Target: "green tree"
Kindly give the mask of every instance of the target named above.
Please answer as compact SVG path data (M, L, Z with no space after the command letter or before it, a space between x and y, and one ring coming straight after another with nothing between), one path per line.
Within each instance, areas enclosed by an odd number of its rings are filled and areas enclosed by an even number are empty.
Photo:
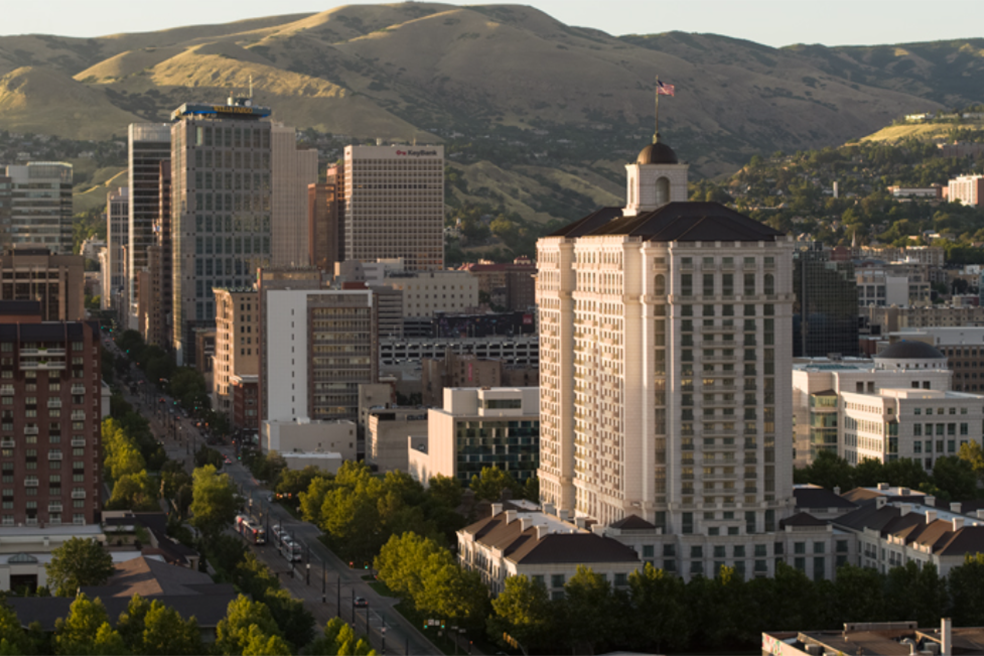
M476 499L483 499L491 501L497 501L501 498L501 494L504 489L509 489L514 498L520 498L523 492L522 486L506 471L495 467L483 467L481 473L473 476L469 487L475 492Z
M251 625L246 636L246 643L242 651L242 656L291 656L292 652L287 642L280 635L264 633L258 625Z
M51 552L51 561L46 568L49 589L54 589L59 596L73 596L81 586L91 586L104 584L115 572L112 557L96 540L73 537Z
M974 499L977 495L977 476L970 461L954 456L947 456L936 460L933 467L932 482L937 488L946 493L944 500L951 501L962 501Z
M53 643L56 654L72 655L76 654L85 655L103 653L97 648L96 640L102 625L108 625L108 614L100 599L91 600L84 594L79 594L70 606L68 617L56 619ZM103 640L107 639L107 634L103 631Z
M460 505L462 496L462 488L460 483L457 478L445 476L439 474L429 479L428 486L428 495L435 501L451 509L455 509Z
M262 600L270 610L271 614L285 638L296 651L310 642L314 638L315 620L312 614L305 607L303 601L293 597L287 589L268 589Z
M639 648L644 649L654 648L658 651L685 649L689 642L690 627L687 618L687 610L680 602L684 597L684 584L681 578L657 568L648 562L643 569L632 572L628 578L632 604L634 610L633 637L637 639Z
M589 567L579 565L575 574L565 583L565 598L562 603L563 619L562 631L568 638L573 649L580 653L594 653L594 646L610 635L610 626L613 619L611 612L613 599L611 585L604 576L596 573Z
M216 647L221 654L228 655L242 654L247 645L252 638L250 634L251 627L255 626L263 636L280 636L279 629L267 606L261 602L253 601L240 594L236 599L230 602L226 615L216 626Z
M151 603L145 616L141 650L137 653L149 655L165 656L170 655L185 655L192 656L203 653L203 647L200 628L195 618L184 620L177 611L156 600Z
M130 653L118 631L114 630L108 622L104 622L97 631L92 647L92 653L104 656L125 656Z
M886 606L892 610L894 617L909 617L917 621L919 626L933 626L939 624L942 613L947 606L947 597L946 580L940 577L935 564L927 563L920 568L915 561L910 561L903 566L895 567L888 571L886 585Z
M801 469L794 470L794 478L797 483L804 484L811 483L829 489L839 487L845 492L853 488L854 470L846 460L832 451L822 450L816 454L811 465Z
M320 526L322 522L322 518L321 513L328 493L335 489L336 486L333 479L328 477L317 477L311 481L307 490L299 495L300 503L299 507L302 518L306 521L314 523Z
M506 577L503 590L492 602L494 613L487 621L490 635L497 637L507 633L521 643L528 650L547 645L552 618L550 597L544 584L535 581L524 575Z
M838 568L836 578L830 590L831 596L829 607L836 608L839 615L843 617L857 618L857 622L875 622L883 620L886 613L883 576L874 569L857 567L847 564Z
M22 627L17 615L6 601L0 601L0 653L7 654L22 654L29 653L30 647L28 637Z
M152 604L138 594L132 597L128 603L127 610L119 615L116 629L120 634L128 650L132 653L142 653L143 645L143 633L145 626L145 618Z
M192 514L191 524L200 531L207 542L232 523L235 517L237 509L235 485L226 474L217 475L215 467L208 465L204 467L196 468L193 473L193 498L190 509Z
M964 564L951 569L947 578L947 586L953 623L957 626L979 626L984 623L984 554L980 553L966 554Z
M135 474L126 474L117 479L113 487L112 494L106 506L107 509L118 510L151 511L160 509L157 500L157 489L156 482L148 474L145 469Z
M968 462L979 480L984 476L984 450L978 442L971 440L961 445L957 456L962 460Z

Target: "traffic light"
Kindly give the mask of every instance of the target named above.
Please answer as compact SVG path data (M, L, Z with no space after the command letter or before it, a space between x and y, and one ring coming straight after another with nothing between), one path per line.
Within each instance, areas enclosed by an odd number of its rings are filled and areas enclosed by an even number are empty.
M425 631L428 627L428 622L429 621L425 620L423 622L423 628Z
M369 564L368 562L364 562L364 569L369 569Z

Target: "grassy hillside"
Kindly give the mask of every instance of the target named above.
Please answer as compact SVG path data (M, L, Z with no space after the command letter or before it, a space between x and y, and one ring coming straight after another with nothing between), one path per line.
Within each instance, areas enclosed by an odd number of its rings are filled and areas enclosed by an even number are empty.
M458 164L470 190L483 190L528 220L562 217L591 203L609 203L621 197L625 164L650 140L655 75L677 86L677 97L663 99L661 134L691 166L694 177L728 174L757 154L825 147L870 134L904 114L984 101L984 40L844 48L799 45L779 49L715 35L673 32L615 37L596 30L568 26L533 8L515 5L458 6L418 2L399 4L342 6L317 13L274 16L220 25L199 25L157 32L76 39L46 35L0 37L0 128L99 140L124 134L128 122L162 120L183 101L222 101L232 90L245 91L252 82L257 102L271 106L276 120L357 140L377 138L444 143L461 154ZM475 191L456 190L465 201L481 198Z

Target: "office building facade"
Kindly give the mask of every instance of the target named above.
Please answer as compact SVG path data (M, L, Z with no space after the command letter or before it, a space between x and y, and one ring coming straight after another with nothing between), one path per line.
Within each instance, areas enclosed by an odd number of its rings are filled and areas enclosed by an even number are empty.
M849 261L832 261L820 243L794 253L793 286L795 297L793 312L793 357L824 357L834 352L845 356L857 356L859 351L858 308L858 289L854 273L853 263Z
M216 303L216 335L213 373L212 408L228 415L235 412L235 388L232 380L238 377L240 381L254 379L258 375L260 352L260 325L258 292L254 289L235 289L217 288L213 290Z
M133 307L130 313L135 314L139 296L138 273L147 269L149 263L147 249L155 243L154 224L159 217L160 203L160 163L171 158L171 126L166 123L129 124L128 135L128 181L130 196L128 216L128 234L127 265L129 302Z
M272 254L271 261L274 266L305 266L309 265L308 230L308 186L317 182L318 164L318 153L316 149L297 149L296 129L276 124L271 127L272 174Z
M71 164L55 162L31 162L25 165L7 165L6 174L10 179L10 209L9 242L13 245L33 245L48 248L52 253L69 255L73 253L72 220L72 201L73 169Z
M81 255L53 254L46 248L37 247L15 246L0 255L0 300L39 301L42 321L80 321L85 318L84 299L84 261Z
M261 120L269 115L270 109L251 106L249 99L231 99L228 105L183 105L172 114L171 141L171 240L173 251L172 287L173 339L178 364L195 362L195 330L214 325L215 305L212 289L216 287L240 288L249 286L255 279L256 269L267 264L271 256L271 123Z
M129 187L120 187L107 195L107 271L104 271L102 304L104 308L119 307L119 302L128 303L128 296L124 298L127 282L127 252L129 248Z
M378 382L378 346L376 310L371 290L281 289L264 290L261 285L261 351L262 419L274 421L358 419L358 385Z
M407 271L430 271L444 269L444 221L444 146L346 146L344 153L343 181L344 253L345 260L375 261L381 258L402 258Z
M342 261L344 244L340 229L338 188L330 175L329 182L308 185L308 258L309 264L329 274L335 272L335 264Z

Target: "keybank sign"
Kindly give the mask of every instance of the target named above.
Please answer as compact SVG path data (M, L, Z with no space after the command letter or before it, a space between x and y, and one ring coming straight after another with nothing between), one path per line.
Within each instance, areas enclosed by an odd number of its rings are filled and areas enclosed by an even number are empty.
M403 150L397 149L394 153L398 156L418 157L433 156L437 156L437 150Z

